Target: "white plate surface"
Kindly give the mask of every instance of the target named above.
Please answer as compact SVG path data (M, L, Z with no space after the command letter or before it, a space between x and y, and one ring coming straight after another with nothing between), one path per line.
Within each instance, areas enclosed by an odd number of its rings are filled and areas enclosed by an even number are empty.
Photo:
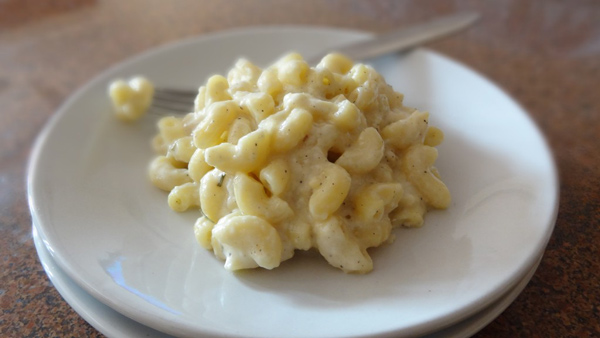
M153 329L132 320L124 316L107 306L97 300L78 286L75 282L66 275L53 259L43 242L37 231L35 223L32 229L34 242L40 261L50 280L54 286L67 303L85 320L104 335L114 338L164 338L173 337L161 332Z
M360 32L304 27L272 27L217 34L172 44L146 53L110 69L76 92L56 113L38 139L31 158L28 183L31 210L42 237L56 262L79 286L101 302L136 321L170 334L193 336L201 334L226 336L301 337L400 335L424 335L464 319L487 306L518 283L543 252L553 228L558 204L558 182L552 156L541 134L522 108L493 84L466 67L433 52L421 50L374 60L373 64L397 90L404 93L408 105L431 111L431 124L440 127L447 134L437 164L454 197L449 210L430 212L422 229L398 229L396 243L372 251L376 269L368 275L344 275L314 255L302 254L273 271L253 270L234 274L224 270L221 262L196 244L191 227L198 213L173 213L166 204L166 194L153 187L146 178L146 167L153 155L148 143L155 131L152 119L134 125L122 124L111 116L105 88L113 78L144 74L160 86L198 87L210 74L226 72L240 55L265 65L288 50L297 50L309 56L324 48L369 36Z
M149 328L122 315L97 300L83 290L64 273L53 260L49 252L39 236L35 224L32 228L34 242L41 262L52 283L68 304L89 323L103 334L115 338L168 338L173 336ZM422 337L423 338L459 338L468 337L479 331L493 320L510 305L525 287L535 272L539 264L539 260L522 280L513 288L491 305L472 316L452 326Z

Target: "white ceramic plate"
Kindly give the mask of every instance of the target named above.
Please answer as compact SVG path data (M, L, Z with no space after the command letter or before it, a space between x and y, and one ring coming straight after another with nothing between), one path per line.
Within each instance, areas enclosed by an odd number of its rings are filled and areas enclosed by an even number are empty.
M41 263L50 280L59 293L72 308L85 320L91 325L103 334L109 337L138 338L164 338L173 337L153 329L132 320L122 315L111 308L98 301L82 289L60 269L50 254L37 232L35 223L32 230L34 243Z
M396 89L406 94L406 104L431 111L431 124L441 127L446 135L437 164L454 197L449 210L430 212L422 229L398 229L396 243L372 251L376 269L366 276L344 275L313 255L302 254L273 271L255 270L234 274L224 270L221 262L196 244L191 229L197 213L174 214L167 206L165 193L153 187L146 178L146 167L153 155L147 142L155 132L152 119L133 125L121 123L111 116L105 88L115 78L143 73L160 86L198 87L212 73L223 73L242 55L264 65L289 50L298 50L308 57L325 47L367 37L366 33L304 27L271 27L217 34L173 44L148 52L104 72L72 96L58 111L40 136L32 154L28 179L31 212L54 259L73 281L98 300L126 316L160 331L183 336L207 335L281 337L373 336L378 335L424 335L464 319L491 303L518 283L543 251L553 229L558 202L556 169L544 138L522 108L493 84L464 66L426 49L383 58L371 62Z
M32 229L34 242L41 262L52 283L62 296L73 308L79 314L89 323L103 334L109 337L138 338L167 338L172 336L149 328L122 315L98 301L82 289L63 272L54 261L38 234L35 224ZM525 287L535 272L539 263L539 260L527 274L518 284L490 306L470 317L456 324L437 332L421 337L424 338L457 338L468 337L476 333L493 320L510 305Z

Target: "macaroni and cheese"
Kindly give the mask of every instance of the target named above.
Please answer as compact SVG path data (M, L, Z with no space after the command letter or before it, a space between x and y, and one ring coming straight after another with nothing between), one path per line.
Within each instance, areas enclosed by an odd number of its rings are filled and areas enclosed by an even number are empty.
M293 256L295 251L315 248L333 266L350 273L366 273L373 269L373 263L367 250L393 240L392 229L397 226L419 227L428 208L446 208L450 202L450 194L433 165L438 154L435 148L443 139L442 131L429 125L429 113L403 106L403 94L394 91L371 66L358 64L339 54L329 54L315 67L309 66L299 54L291 53L264 70L244 59L239 60L226 76L217 75L210 77L204 86L200 87L193 112L183 117L163 117L158 124L159 131L152 144L159 155L150 164L150 179L156 186L169 192L168 203L175 212L201 208L202 215L194 225L195 236L200 244L225 262L225 269L234 270L259 267L271 269Z

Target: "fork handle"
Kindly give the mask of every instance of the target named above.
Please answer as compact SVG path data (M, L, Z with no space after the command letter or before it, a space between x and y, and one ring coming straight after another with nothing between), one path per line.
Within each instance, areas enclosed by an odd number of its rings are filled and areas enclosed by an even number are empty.
M466 12L439 18L407 28L405 27L385 33L353 43L333 49L333 51L343 54L356 61L363 60L383 55L388 53L405 51L416 46L453 34L475 23L479 18L479 14L474 12ZM317 63L328 53L324 53L313 58L309 58L310 63Z

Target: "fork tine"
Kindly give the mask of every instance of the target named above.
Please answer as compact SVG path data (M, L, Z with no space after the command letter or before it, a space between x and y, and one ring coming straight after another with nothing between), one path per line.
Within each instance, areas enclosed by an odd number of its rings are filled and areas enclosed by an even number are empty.
M177 96L190 96L195 97L198 95L198 91L196 90L181 89L163 88L155 88L155 94L161 94Z
M197 91L162 88L156 88L153 98L152 107L165 111L177 113L187 113L193 111L193 103L197 95Z

